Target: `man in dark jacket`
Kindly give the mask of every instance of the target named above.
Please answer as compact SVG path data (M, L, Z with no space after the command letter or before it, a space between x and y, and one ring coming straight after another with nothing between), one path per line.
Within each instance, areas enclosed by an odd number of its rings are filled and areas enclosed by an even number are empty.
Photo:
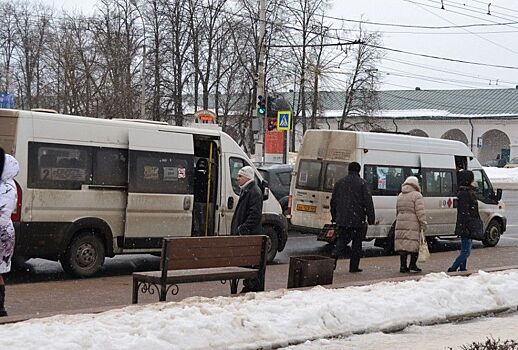
M255 176L253 168L249 166L245 166L239 170L237 177L238 184L241 190L238 202L232 219L231 230L231 235L258 235L262 234L262 228L261 224L263 200L263 195L261 190L254 180ZM245 279L243 282L244 286L240 293L264 290L264 282L259 279Z
M238 184L241 190L239 198L233 217L231 225L231 235L258 235L262 234L261 219L262 215L263 197L262 192L254 179L254 172L253 168L249 166L245 166L239 170L237 177Z
M337 257L344 251L348 241L352 239L352 251L350 261L349 271L353 273L362 271L359 266L362 249L362 241L365 235L367 228L367 224L374 224L375 218L375 213L371 194L368 189L366 181L361 178L359 174L361 169L360 163L355 162L351 162L348 167L348 175L337 182L334 187L331 200L331 208L332 222L336 223L338 227L338 235L335 250L335 256Z

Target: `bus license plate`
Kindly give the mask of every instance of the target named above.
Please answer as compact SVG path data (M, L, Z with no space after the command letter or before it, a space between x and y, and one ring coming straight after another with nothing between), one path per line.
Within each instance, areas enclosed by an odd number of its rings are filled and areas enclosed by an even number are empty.
M317 207L313 205L299 204L297 204L297 210L299 211L303 211L315 213Z

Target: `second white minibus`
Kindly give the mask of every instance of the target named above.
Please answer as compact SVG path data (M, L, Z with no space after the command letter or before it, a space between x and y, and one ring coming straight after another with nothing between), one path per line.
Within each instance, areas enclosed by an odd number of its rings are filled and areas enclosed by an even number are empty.
M320 232L324 225L330 223L330 199L335 182L347 174L347 167L350 162L355 161L361 164L361 175L367 182L373 198L376 214L376 225L369 225L366 240L376 239L375 245L391 250L393 245L393 236L396 212L396 200L404 180L411 175L418 177L424 195L428 224L427 236L432 237L455 236L457 172L463 169L473 170L478 186L477 192L480 214L483 221L486 235L483 243L487 246L496 246L502 233L506 231L506 220L501 190L494 191L492 185L480 164L466 145L457 141L384 133L322 130L308 130L305 134L297 157L290 189L290 217L292 228L316 233Z

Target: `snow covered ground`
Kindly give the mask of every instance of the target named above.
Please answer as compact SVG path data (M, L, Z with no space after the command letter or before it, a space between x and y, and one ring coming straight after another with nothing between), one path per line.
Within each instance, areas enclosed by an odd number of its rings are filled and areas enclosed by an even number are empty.
M389 349L408 350L423 350L458 349L473 342L484 342L489 338L504 340L518 340L518 313L488 318L484 317L459 323L451 323L432 326L409 326L404 331L397 333L386 333L377 332L360 335L355 335L342 339L323 339L306 342L300 345L283 348L287 350L369 350Z
M518 168L504 168L488 167L484 167L484 169L491 182L495 188L510 189L518 190Z
M391 328L420 323L425 324L443 320L451 316L508 307L516 308L518 304L518 269L503 272L491 273L480 272L469 277L451 277L444 273L428 274L419 281L385 282L372 285L339 289L327 289L319 287L304 291L289 291L284 289L265 293L252 293L237 297L202 298L198 297L189 298L179 302L160 303L142 306L132 306L99 314L61 315L44 319L35 319L10 325L0 326L1 349L214 349L255 349L260 347L285 346L326 337L349 336L355 333L366 333L366 335L347 337L348 342L371 341L380 338L379 348L386 348L383 342L391 336L380 336L380 331ZM410 334L427 332L412 326L406 331ZM320 340L321 344L303 344L309 346L326 345L327 340ZM511 325L515 331L518 326L516 322Z

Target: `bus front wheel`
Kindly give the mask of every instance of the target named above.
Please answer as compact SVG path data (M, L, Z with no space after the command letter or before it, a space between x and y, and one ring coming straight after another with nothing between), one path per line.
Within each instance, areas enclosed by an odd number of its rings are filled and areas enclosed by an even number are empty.
M501 234L501 227L499 223L495 220L492 220L489 224L487 228L485 233L485 237L482 242L486 247L492 247L496 246L499 241Z
M278 236L277 232L274 227L273 227L269 225L265 225L267 226L263 226L263 234L268 236L267 251L267 261L272 263L277 253L279 240L278 242Z

